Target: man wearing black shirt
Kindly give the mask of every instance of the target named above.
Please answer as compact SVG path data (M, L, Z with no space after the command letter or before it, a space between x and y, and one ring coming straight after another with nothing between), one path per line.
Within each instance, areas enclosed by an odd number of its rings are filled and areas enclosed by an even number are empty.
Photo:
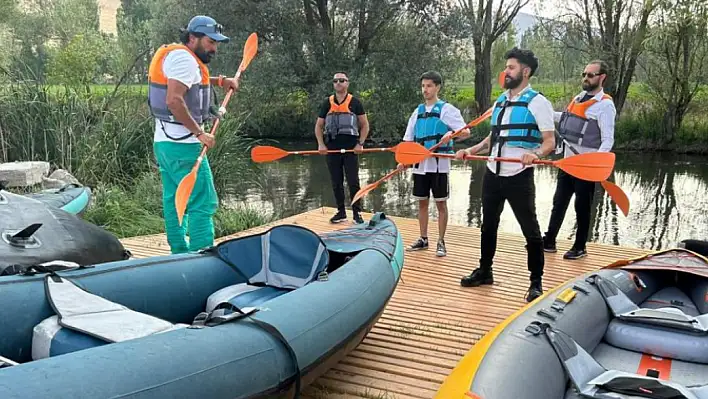
M368 135L369 125L362 103L348 92L349 81L347 75L343 73L335 73L333 80L335 93L322 103L315 126L315 133L320 153L325 154L327 150L354 150L354 152L327 154L327 163L331 178L335 198L338 211L330 220L331 223L336 223L346 220L344 185L345 174L352 199L360 187L358 173L358 156ZM363 223L359 201L352 204L353 218L354 223Z

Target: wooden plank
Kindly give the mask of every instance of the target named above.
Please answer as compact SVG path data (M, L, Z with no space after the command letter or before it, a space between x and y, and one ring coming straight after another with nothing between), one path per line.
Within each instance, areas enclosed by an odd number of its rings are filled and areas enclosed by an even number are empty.
M525 304L524 297L529 284L526 264L525 239L520 235L500 232L494 264L495 285L469 288L459 286L460 278L477 267L480 254L480 232L478 228L450 225L446 234L448 257L436 257L433 249L405 254L402 278L381 318L359 346L347 357L303 391L303 398L311 399L330 398L431 398L446 376L464 355L485 333ZM567 240L558 240L559 253L545 255L544 286L547 290L583 273L594 270L620 259L632 258L647 254L645 250L593 243L588 243L588 257L570 262L562 259L563 252L573 244ZM319 208L216 240L218 241L261 232L275 225L288 223L300 225L319 233L347 227L347 224L333 225L327 221L335 209ZM169 248L164 235L124 238L123 243L137 258L169 254ZM390 216L401 232L406 246L419 236L417 220ZM431 216L429 235L434 242L437 238L437 224Z

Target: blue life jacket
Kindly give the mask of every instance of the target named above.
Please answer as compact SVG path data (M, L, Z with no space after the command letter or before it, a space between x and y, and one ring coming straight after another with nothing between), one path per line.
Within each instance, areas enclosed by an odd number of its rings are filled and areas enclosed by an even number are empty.
M498 157L501 153L501 146L506 145L512 147L518 147L528 149L534 149L540 147L543 140L534 116L527 107L531 100L540 93L529 88L525 93L520 96L518 100L509 102L506 93L502 93L496 101L494 110L491 119L491 128L492 132L491 141L492 148L497 142L500 143ZM511 112L509 123L505 124L501 123L505 112ZM502 130L508 130L508 136L499 136Z
M414 141L429 149L438 143L447 132L451 130L448 125L443 122L440 118L441 112L445 102L439 99L434 105L430 112L426 112L425 104L419 104L417 112L418 112L417 119L415 126L415 130ZM439 153L453 153L453 140L450 140L449 142L437 148L434 152Z

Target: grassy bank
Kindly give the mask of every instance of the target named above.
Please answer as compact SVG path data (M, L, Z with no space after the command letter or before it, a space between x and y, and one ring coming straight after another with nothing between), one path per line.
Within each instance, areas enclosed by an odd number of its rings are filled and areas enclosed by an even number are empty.
M160 179L156 173L145 173L135 179L132 185L128 188L119 185L102 183L94 188L92 205L82 217L88 221L104 228L120 238L144 235L164 233L164 226ZM228 235L273 221L273 216L261 210L250 207L230 207L224 206L223 201L214 219L216 237Z

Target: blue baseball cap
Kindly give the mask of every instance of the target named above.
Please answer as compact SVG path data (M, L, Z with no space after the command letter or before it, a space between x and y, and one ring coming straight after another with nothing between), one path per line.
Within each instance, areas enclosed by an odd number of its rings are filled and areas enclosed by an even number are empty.
M208 36L212 39L218 42L229 42L230 38L222 34L223 26L217 23L213 18L207 16L199 15L191 19L187 27L187 32L202 33Z

